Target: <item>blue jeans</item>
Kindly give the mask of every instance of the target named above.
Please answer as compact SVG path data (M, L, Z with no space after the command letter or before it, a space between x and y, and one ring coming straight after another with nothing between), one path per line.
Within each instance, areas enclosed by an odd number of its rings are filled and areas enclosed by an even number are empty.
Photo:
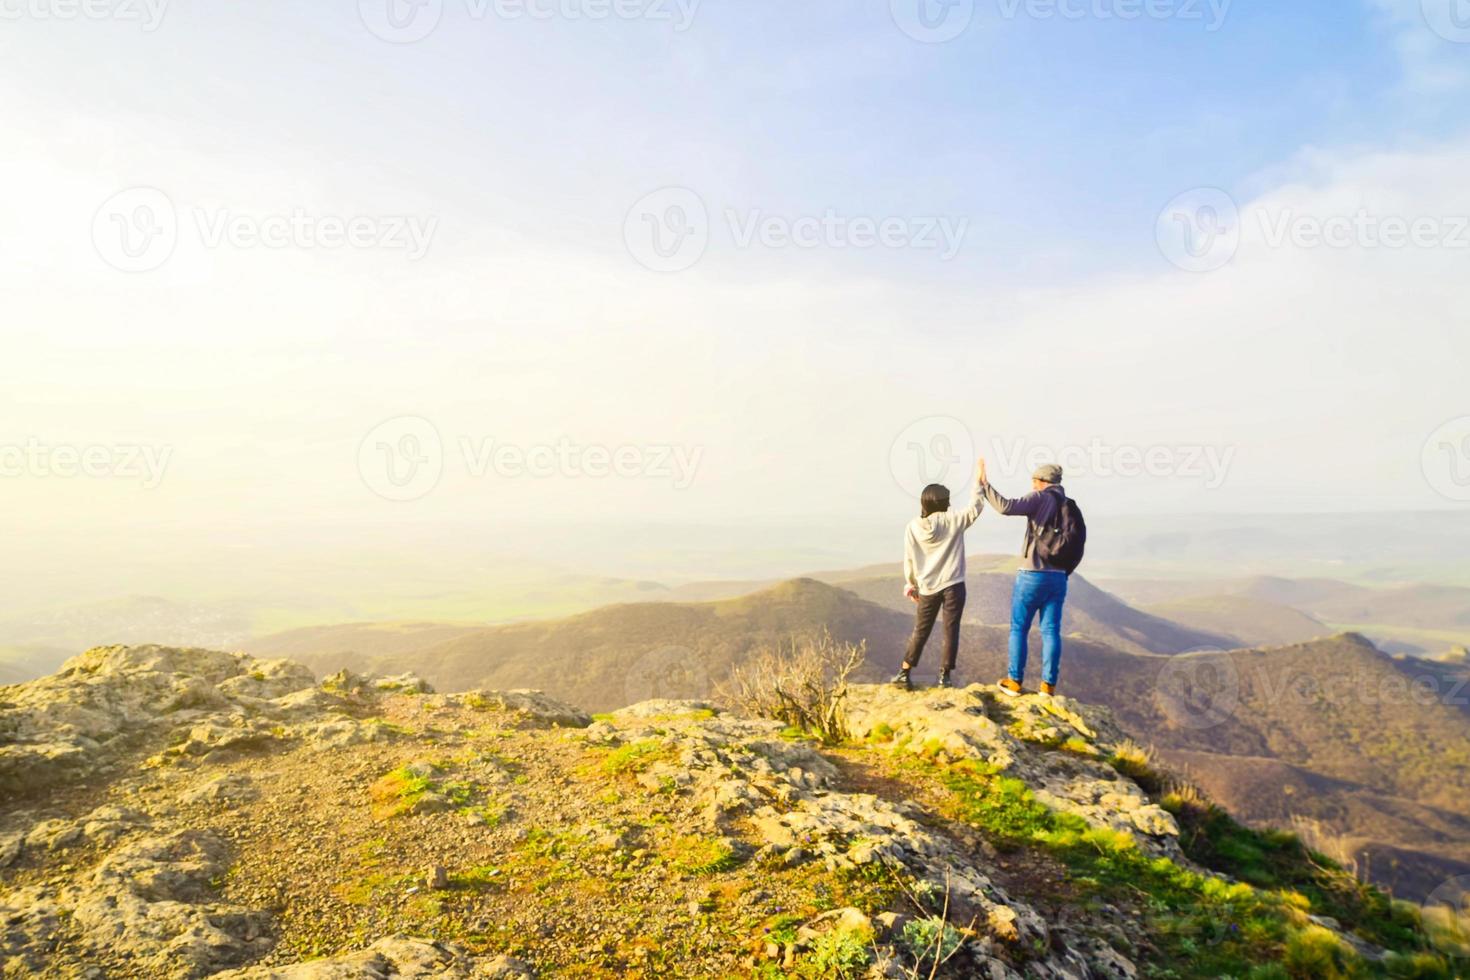
M1062 651L1061 632L1064 605L1068 588L1068 576L1061 572L1020 571L1013 592L1012 616L1009 640L1009 677L1019 683L1024 680L1029 651L1028 640L1033 621L1039 611L1043 659L1042 680L1054 686L1058 681Z

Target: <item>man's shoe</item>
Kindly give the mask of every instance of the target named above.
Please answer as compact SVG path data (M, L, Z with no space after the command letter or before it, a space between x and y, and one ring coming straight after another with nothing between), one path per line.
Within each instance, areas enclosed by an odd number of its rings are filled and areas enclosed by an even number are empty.
M1008 678L1001 681L997 685L1002 693L1011 697L1019 697L1024 693L1021 684L1013 679Z
M946 670L942 670L939 676L937 684L938 688L954 688L952 676L952 671Z
M1056 692L1055 686L1051 684L1043 682L1040 686L1040 692L1043 696L1052 697Z
M892 678L891 683L896 686L904 690L912 690L912 686L909 668L903 668Z

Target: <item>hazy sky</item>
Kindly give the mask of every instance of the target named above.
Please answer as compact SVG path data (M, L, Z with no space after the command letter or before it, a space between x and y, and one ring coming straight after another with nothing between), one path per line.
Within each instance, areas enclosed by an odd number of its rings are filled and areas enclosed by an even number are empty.
M1464 508L1470 484L1470 332L1470 10L1463 0L976 0L936 1L450 0L227 4L113 0L0 0L0 331L0 502L32 548L147 534L170 546L248 526L446 524L482 534L504 522L546 522L557 558L576 557L563 522L668 520L734 524L814 511L837 517L905 516L923 478L960 484L977 448L1018 492L1035 454L1063 452L1073 490L1099 513Z

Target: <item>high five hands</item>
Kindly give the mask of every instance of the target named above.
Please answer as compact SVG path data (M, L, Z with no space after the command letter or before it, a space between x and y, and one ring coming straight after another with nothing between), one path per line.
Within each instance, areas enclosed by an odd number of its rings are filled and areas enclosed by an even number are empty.
M976 477L978 486L988 486L986 462L983 457L978 459Z

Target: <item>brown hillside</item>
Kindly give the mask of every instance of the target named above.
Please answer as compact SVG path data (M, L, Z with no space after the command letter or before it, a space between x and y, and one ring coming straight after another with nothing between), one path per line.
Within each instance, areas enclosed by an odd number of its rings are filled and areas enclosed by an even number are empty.
M1211 633L1235 637L1238 646L1280 645L1301 642L1325 636L1334 631L1309 615L1286 605L1244 595L1217 595L1183 599L1147 607L1147 611L1166 620Z

